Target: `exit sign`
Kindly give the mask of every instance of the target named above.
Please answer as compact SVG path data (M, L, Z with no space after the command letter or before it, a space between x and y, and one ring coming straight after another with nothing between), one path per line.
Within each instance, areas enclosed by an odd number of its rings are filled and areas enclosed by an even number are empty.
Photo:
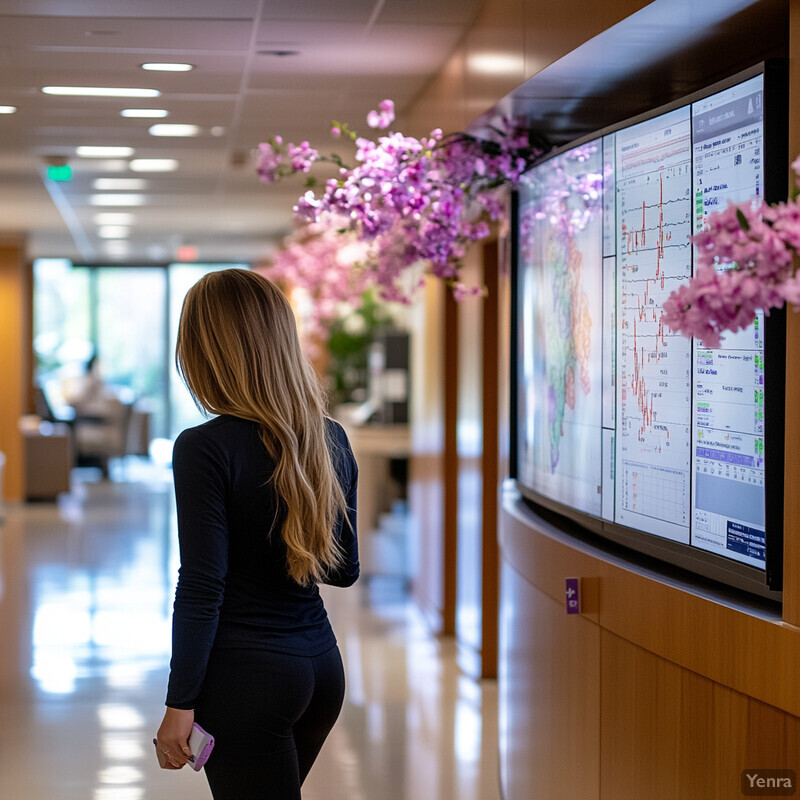
M60 182L65 182L71 180L72 172L70 165L61 165L59 166L49 166L47 170L48 178L53 181Z

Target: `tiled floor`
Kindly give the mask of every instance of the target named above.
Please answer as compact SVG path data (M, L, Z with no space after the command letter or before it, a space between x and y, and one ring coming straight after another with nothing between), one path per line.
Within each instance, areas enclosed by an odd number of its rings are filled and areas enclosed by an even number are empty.
M154 483L81 483L58 503L7 507L5 523L0 528L0 799L5 800L174 800L211 798L203 776L187 769L176 773L159 771L150 742L161 718L169 652L170 612L178 560L171 490L166 475ZM304 800L497 800L496 685L476 682L458 674L453 641L432 638L397 586L361 583L349 590L327 589L326 602L345 658L349 690L344 710L304 788Z

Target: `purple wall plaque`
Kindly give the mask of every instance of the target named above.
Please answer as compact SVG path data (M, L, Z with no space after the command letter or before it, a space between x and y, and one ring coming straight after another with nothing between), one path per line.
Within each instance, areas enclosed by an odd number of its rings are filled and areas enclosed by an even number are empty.
M566 581L565 593L566 607L567 614L576 614L580 613L579 578L567 578Z

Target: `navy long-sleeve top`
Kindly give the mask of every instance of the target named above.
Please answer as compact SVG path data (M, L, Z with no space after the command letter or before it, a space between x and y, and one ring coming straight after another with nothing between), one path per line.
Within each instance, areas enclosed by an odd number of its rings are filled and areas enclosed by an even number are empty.
M270 480L275 466L260 438L258 424L225 414L185 431L175 441L173 459L180 551L180 568L173 611L173 647L166 705L176 708L192 709L201 691L211 648L256 648L297 655L318 656L336 643L317 585L302 586L288 575L285 546L280 533L285 514ZM357 466L344 430L334 421L326 419L329 447L347 503L347 521L339 518L334 532L344 552L343 566L327 575L325 582L337 586L351 586L359 575L356 523Z

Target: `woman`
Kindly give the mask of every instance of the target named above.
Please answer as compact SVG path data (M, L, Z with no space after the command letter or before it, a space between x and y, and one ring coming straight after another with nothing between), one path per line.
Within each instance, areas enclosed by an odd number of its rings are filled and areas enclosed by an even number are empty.
M175 444L173 458L181 563L173 613L173 649L165 715L156 739L165 768L181 769L191 755L187 743L194 721L215 737L216 745L204 769L215 800L299 800L301 786L341 708L345 689L342 661L316 584L350 586L359 575L355 519L357 468L343 429L325 415L324 397L314 371L301 352L292 311L283 294L267 279L251 271L232 269L207 274L185 296L176 350L176 366L198 405L216 418L181 433Z

